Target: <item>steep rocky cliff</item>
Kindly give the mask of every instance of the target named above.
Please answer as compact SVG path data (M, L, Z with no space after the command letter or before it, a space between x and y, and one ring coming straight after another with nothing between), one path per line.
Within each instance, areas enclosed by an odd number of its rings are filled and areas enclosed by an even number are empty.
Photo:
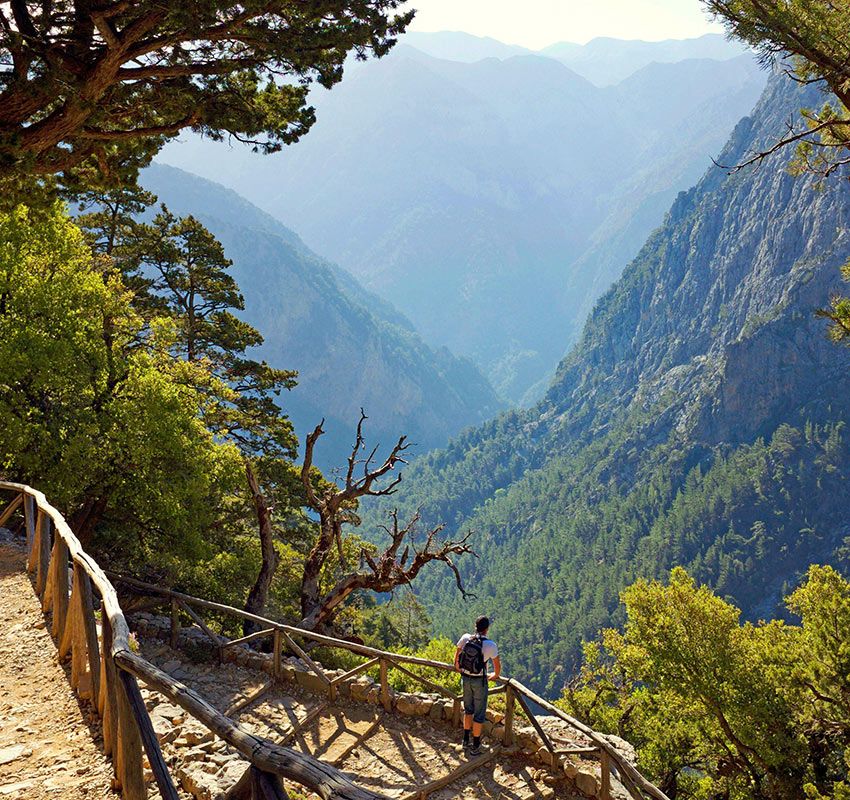
M624 276L600 301L587 323L580 343L560 366L544 405L571 422L577 407L592 401L594 417L608 423L611 415L633 403L647 407L666 397L670 424L690 438L710 444L743 442L771 429L795 410L809 409L847 369L847 356L828 342L814 313L840 285L839 267L850 255L850 195L840 180L819 189L811 178L793 178L784 167L791 154L786 151L756 167L730 176L724 169L712 168L696 186L676 199L663 226L652 236ZM802 92L775 77L751 116L740 122L717 162L732 165L772 143L802 106L815 105L822 99L815 88Z
M733 173L714 166L692 190L679 194L662 225L591 314L578 344L561 364L545 397L532 411L507 414L419 461L408 473L404 511L423 505L427 521L445 520L451 530L472 528L481 558L463 563L464 578L478 597L475 610L462 603L448 576L429 574L419 587L445 633L462 629L479 609L494 613L511 670L554 692L575 660L580 639L617 620L619 590L639 576L661 574L679 562L741 604L746 614L765 613L812 560L836 560L850 517L841 498L848 488L850 452L843 423L850 412L850 352L830 343L815 312L840 285L838 267L850 258L850 192L842 179L819 188L811 178L790 176L787 150L753 168ZM718 161L733 165L783 134L787 120L824 99L815 87L802 88L775 76L751 116L739 122Z

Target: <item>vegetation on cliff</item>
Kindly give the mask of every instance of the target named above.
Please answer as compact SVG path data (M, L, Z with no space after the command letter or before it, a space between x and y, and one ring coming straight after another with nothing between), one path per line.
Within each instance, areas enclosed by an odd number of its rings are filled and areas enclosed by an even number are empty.
M468 588L477 595L474 608L460 602L449 581L432 574L423 578L419 590L440 634L454 631L479 610L493 614L510 671L556 694L579 662L581 641L618 618L618 593L639 577L659 577L679 563L736 603L748 617L771 613L810 562L838 561L846 534L847 514L840 500L848 480L846 436L848 353L830 343L815 312L840 286L839 268L850 255L850 196L838 182L816 188L817 176L793 177L787 170L793 151L732 174L713 167L695 188L677 198L665 222L591 314L579 343L561 364L544 400L534 409L507 414L412 464L399 504L406 514L421 506L424 520L443 519L454 532L470 529L481 557L463 568ZM719 161L731 164L777 140L789 115L823 97L816 87L801 88L776 75L752 116L739 123Z

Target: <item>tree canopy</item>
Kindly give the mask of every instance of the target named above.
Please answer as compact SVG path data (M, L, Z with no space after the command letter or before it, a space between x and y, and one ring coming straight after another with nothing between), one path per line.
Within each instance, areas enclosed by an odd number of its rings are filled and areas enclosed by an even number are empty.
M16 179L27 173L47 175L71 170L89 161L97 165L98 180L121 173L120 165L144 163L170 138L187 128L217 140L230 136L267 154L299 139L311 126L316 115L307 102L308 89L314 81L328 88L341 79L345 59L352 51L357 58L384 55L412 18L412 12L395 13L402 0L250 0L236 4L214 0L188 0L179 3L118 0L96 3L81 0L45 2L0 2L0 178Z
M789 73L804 83L823 81L838 101L826 100L821 109L803 109L804 126L800 130L790 125L788 136L778 142L767 153L785 145L797 143L798 149L798 167L828 176L850 162L850 107L850 6L845 2L829 2L825 0L703 0L704 6L724 23L730 34L755 48L765 62L770 63L790 57ZM758 153L750 161L763 159L765 153Z
M4 471L45 490L59 507L71 513L77 532L87 541L93 533L88 519L107 519L112 535L119 531L133 549L151 555L164 550L183 556L198 555L205 528L215 521L224 495L234 490L240 467L236 448L217 442L197 413L209 401L197 387L209 379L201 369L166 355L175 338L174 326L164 317L153 325L149 347L140 346L139 336L143 323L118 275L106 271L87 245L82 234L57 205L50 213L33 215L22 207L0 218L0 409L4 422L0 435L0 462Z
M848 621L850 617L850 584L829 566L812 566L804 583L786 599L788 611L799 619L798 625L776 620L754 624L741 622L739 609L696 582L681 568L673 569L668 582L638 581L622 594L627 616L623 631L605 630L600 641L586 644L583 669L567 687L560 704L589 723L625 737L638 746L641 765L671 798L712 798L780 800L803 798L846 800L850 788L846 783L850 710L848 703Z

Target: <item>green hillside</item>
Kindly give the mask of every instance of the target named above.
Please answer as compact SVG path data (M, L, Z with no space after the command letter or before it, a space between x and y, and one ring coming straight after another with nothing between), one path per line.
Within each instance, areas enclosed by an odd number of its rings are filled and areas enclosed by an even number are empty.
M595 307L578 344L561 365L543 401L532 410L505 415L415 463L406 476L407 493L399 500L406 513L421 505L428 521L445 520L450 531L472 527L479 557L462 565L468 588L479 596L472 604L463 604L448 575L428 575L419 586L440 632L457 633L477 612L491 612L509 671L555 693L576 661L580 640L615 620L620 590L640 576L658 576L680 563L753 615L769 613L810 562L836 559L850 518L843 501L848 481L848 353L828 342L814 312L840 284L839 266L850 256L850 199L841 186L816 189L810 180L789 176L785 156L734 176L716 168L675 201L666 218L619 281ZM821 101L817 89L803 90L775 77L752 115L739 123L719 161L731 164L784 130L784 121L801 107Z

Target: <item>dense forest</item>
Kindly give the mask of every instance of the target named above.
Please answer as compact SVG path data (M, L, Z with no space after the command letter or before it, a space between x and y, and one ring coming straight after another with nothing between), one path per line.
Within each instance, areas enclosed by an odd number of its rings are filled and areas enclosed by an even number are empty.
M848 476L844 455L848 353L828 341L826 324L814 312L842 287L839 268L850 255L850 197L839 182L817 188L815 176L792 177L787 168L795 154L785 151L756 168L733 173L713 167L696 187L678 197L662 226L595 309L576 348L564 359L544 400L534 409L509 413L415 462L406 476L406 490L394 500L408 513L421 506L425 521L443 520L455 534L469 530L480 557L462 569L468 588L477 595L475 607L494 615L510 671L555 694L580 661L580 643L619 616L619 592L638 577L658 577L680 564L736 602L748 616L771 615L811 562L838 561L849 521L841 500ZM738 125L718 162L734 164L781 136L788 116L824 100L819 87L802 88L777 74L751 116ZM419 583L419 592L442 634L461 628L471 611L444 577L431 573ZM386 508L378 503L367 519L372 523Z

